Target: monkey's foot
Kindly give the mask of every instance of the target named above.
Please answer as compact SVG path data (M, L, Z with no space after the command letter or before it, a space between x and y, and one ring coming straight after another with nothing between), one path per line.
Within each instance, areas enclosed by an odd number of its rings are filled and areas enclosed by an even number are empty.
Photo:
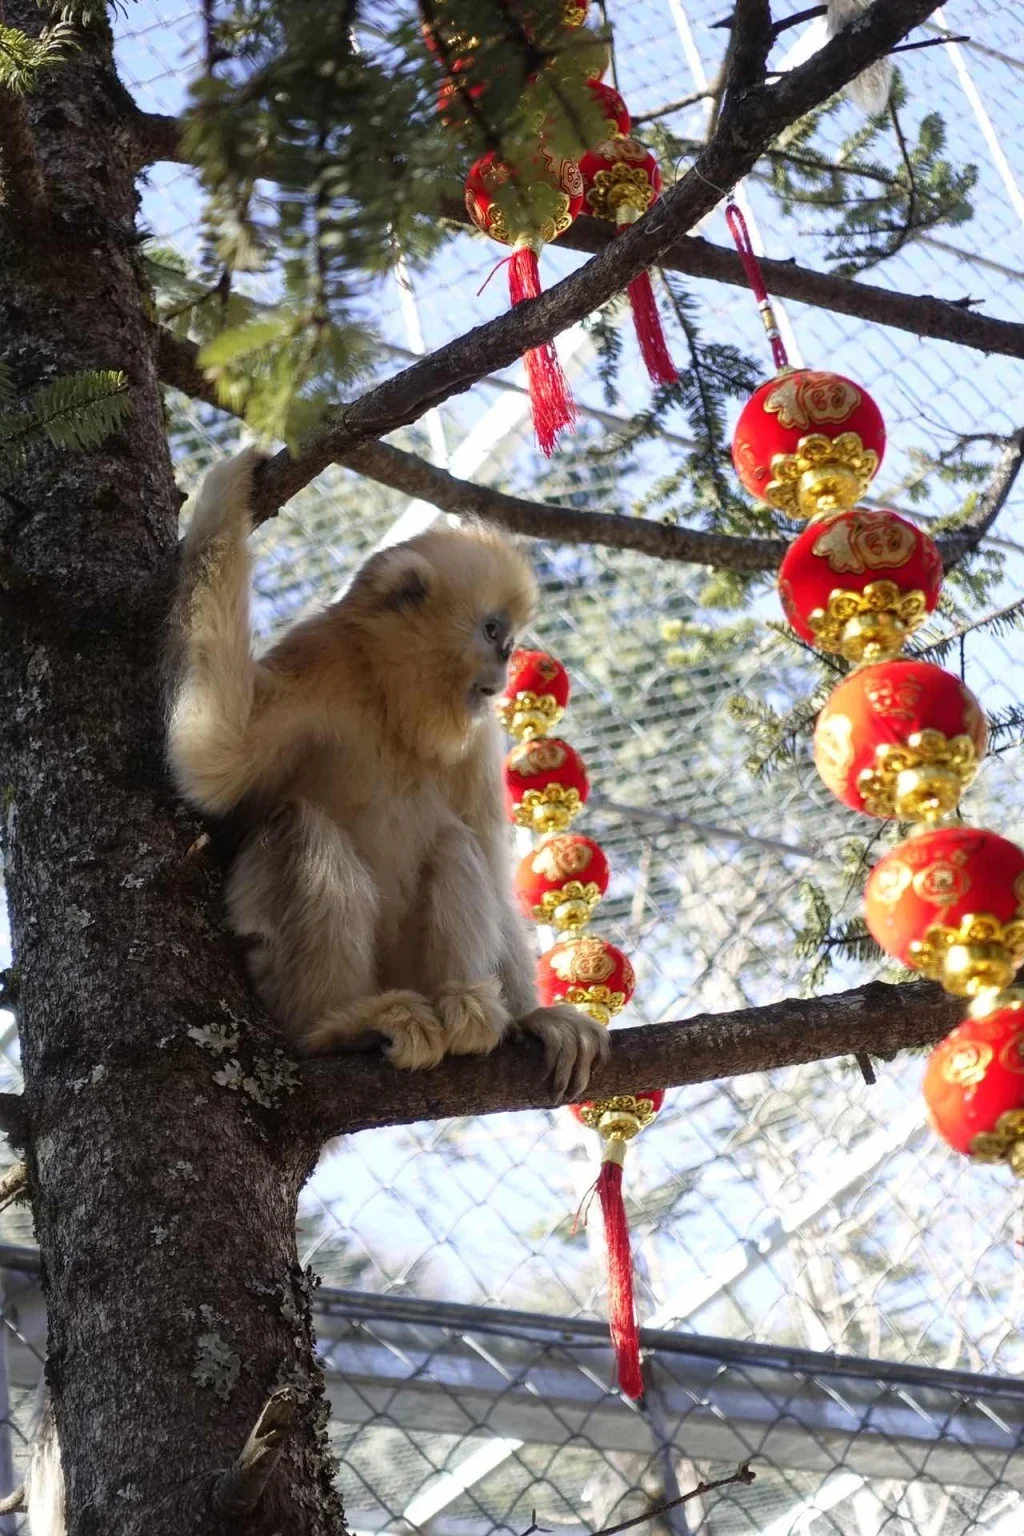
M498 1045L510 1021L507 1010L503 1002L499 979L493 976L473 984L453 984L443 990L438 997L436 1007L447 1036L447 1051L451 1054L488 1054Z
M543 1042L546 1064L558 1099L574 1102L582 1096L587 1086L593 1066L607 1059L610 1048L607 1031L586 1014L571 1004L560 1004L537 1009L517 1021L518 1027Z
M368 1034L382 1036L387 1042L383 1053L397 1068L415 1070L434 1067L446 1052L446 1034L438 1015L426 998L415 992L394 990L360 1000L347 1008L333 1010L322 1017L307 1035L307 1049L314 1051L341 1049Z

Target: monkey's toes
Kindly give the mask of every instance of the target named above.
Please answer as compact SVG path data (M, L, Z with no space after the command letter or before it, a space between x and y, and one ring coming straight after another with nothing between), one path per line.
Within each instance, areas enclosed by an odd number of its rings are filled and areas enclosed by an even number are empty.
M606 1030L570 1003L538 1008L518 1021L520 1028L540 1039L544 1046L546 1066L557 1098L561 1101L576 1102L585 1092L594 1064L606 1060L611 1048Z
M379 1006L370 1026L389 1041L383 1052L395 1067L406 1070L420 1070L437 1066L447 1050L446 1029L427 999L414 992L398 991L384 994L376 1000Z
M501 996L500 982L497 977L490 977L473 984L454 984L444 989L438 997L436 1007L447 1036L447 1051L451 1054L487 1054L498 1045L510 1020Z

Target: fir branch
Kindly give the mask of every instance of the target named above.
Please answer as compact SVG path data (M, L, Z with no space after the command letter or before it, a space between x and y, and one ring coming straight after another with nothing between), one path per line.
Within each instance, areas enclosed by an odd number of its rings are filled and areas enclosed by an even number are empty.
M119 426L130 410L127 379L122 372L111 370L98 370L58 378L34 391L23 408L0 411L0 469L9 469L21 464L35 440L42 437L59 450L87 450L97 446Z

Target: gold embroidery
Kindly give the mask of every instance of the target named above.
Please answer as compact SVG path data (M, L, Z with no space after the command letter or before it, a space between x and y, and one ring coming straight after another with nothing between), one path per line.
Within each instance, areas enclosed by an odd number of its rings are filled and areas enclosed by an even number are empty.
M841 517L828 524L823 532L813 543L812 554L826 558L830 569L837 573L861 573L866 570L894 569L906 564L913 554L917 543L913 530L884 512L859 509L847 517Z
M764 403L765 412L777 414L781 426L786 429L801 428L824 423L837 423L846 420L861 402L862 395L851 383L829 372L804 371L785 376L769 394Z

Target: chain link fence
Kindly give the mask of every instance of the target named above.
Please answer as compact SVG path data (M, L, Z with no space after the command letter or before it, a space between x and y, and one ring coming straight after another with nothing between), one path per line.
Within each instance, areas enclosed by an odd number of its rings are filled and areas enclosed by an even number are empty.
M573 1217L595 1176L596 1141L565 1114L502 1115L364 1133L331 1147L301 1199L299 1256L322 1276L317 1327L330 1385L340 1482L353 1533L428 1531L434 1536L593 1530L646 1512L752 1458L756 1483L728 1486L652 1518L667 1536L1013 1536L1024 1528L1024 1355L1018 1322L1024 1286L1024 1224L1020 1194L999 1171L971 1168L934 1141L924 1123L920 1059L901 1057L867 1086L853 1062L831 1062L678 1090L629 1156L626 1180L648 1354L648 1395L640 1408L617 1397L605 1334L601 1221L574 1230ZM783 709L807 696L812 674L763 622L776 614L768 589L742 614L710 614L700 604L709 574L603 550L534 546L545 597L535 638L569 665L575 692L562 731L585 754L595 791L579 826L605 846L615 874L596 926L634 958L639 984L626 1024L771 1003L807 986L805 881L825 890L837 922L856 914L860 883L844 850L864 827L827 797L805 749L767 780L746 770L752 741L727 701L741 692ZM904 55L908 121L934 109L944 116L950 159L978 166L973 222L914 240L865 280L908 292L971 300L993 314L1024 320L1024 18L995 0L964 0L933 19L971 40ZM970 435L1013 432L1024 415L1014 364L788 302L783 308L805 362L827 363L863 382L883 405L891 442L876 500L926 518L952 512L964 490L931 476L927 501L911 502L923 461ZM377 541L423 524L434 511L334 470L259 534L258 621L263 638L338 590ZM660 111L714 81L723 41L719 0L611 3L618 84L635 115L656 114L683 140L706 131L707 102ZM458 474L525 491L538 484L520 372L513 368L419 424L408 441ZM460 236L427 269L389 284L374 307L389 370L502 307L495 285L475 295L494 258L486 241ZM45 1326L29 1217L17 1206L1 1216L9 1401L0 1393L0 1480L24 1461L28 1416L44 1350ZM120 23L123 77L145 110L178 110L198 20L184 0L141 0ZM569 504L623 511L688 448L683 422L618 479L571 452L544 471L543 494ZM970 631L951 658L991 713L1018 703L1022 674L1015 635ZM966 814L1022 838L1024 763L1015 739L1003 740L965 802ZM797 208L787 219L757 176L743 189L769 255L823 266L820 212ZM183 168L160 165L151 174L142 213L162 241L196 254L198 195ZM642 404L640 384L628 374L614 411L603 397L590 334L577 328L560 343L583 411L583 439ZM741 290L692 282L704 333L758 352L757 311ZM180 403L173 438L185 485L237 435L205 408ZM1013 603L1024 575L1024 496L1014 493L988 546L1004 561L990 607ZM877 969L838 953L823 986L833 991L867 980ZM2 1088L19 1086L16 1028L10 1018L0 1039ZM549 281L583 258L546 251ZM718 628L713 647L686 644L696 622ZM924 639L964 627L950 611ZM719 213L700 233L726 241Z

